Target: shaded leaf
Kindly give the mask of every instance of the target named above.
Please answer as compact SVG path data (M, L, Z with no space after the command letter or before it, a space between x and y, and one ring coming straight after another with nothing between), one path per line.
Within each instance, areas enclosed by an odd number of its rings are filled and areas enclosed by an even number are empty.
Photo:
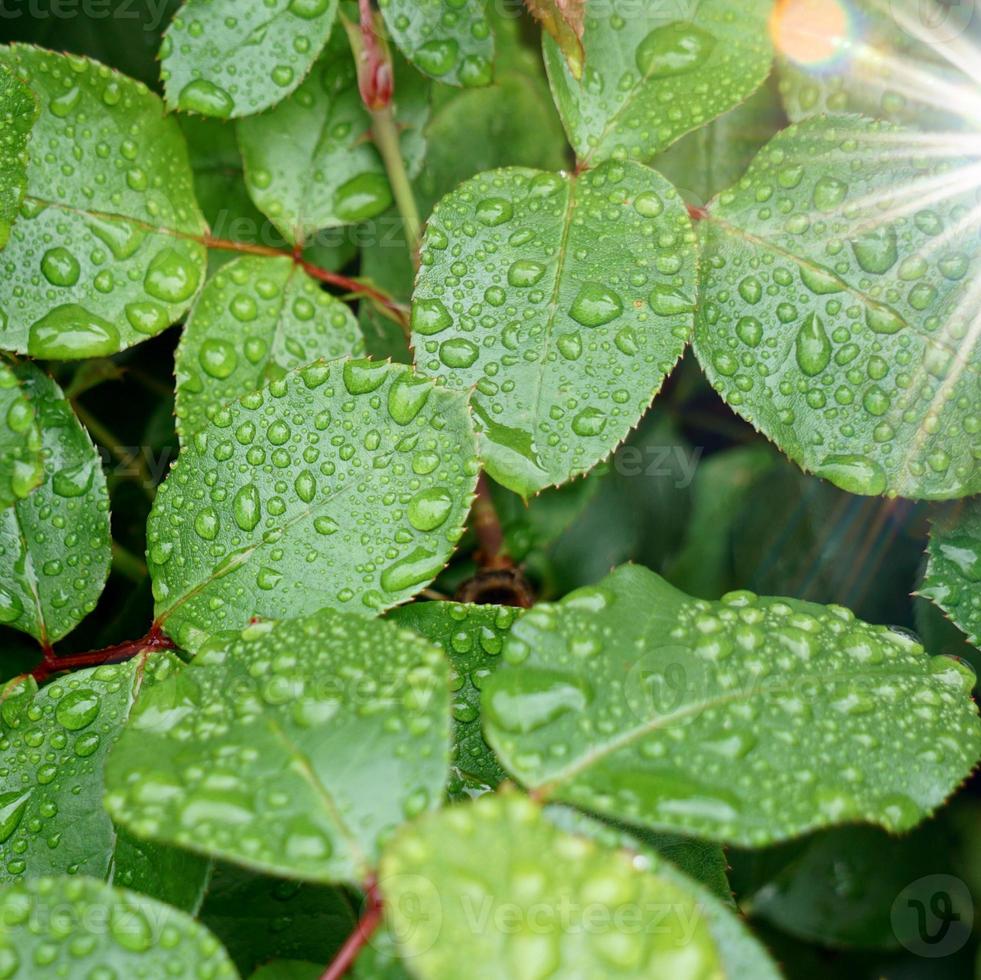
M379 838L405 819L440 803L448 767L449 725L448 668L438 649L409 631L349 613L325 610L305 619L254 624L240 634L217 634L180 674L144 695L113 752L106 772L106 806L112 817L135 834L257 869L311 881L365 881L375 864Z
M215 980L237 980L238 975L222 947L210 933L185 914L152 899L89 878L68 876L17 882L0 893L0 953L12 977L21 965L34 978L107 974L125 977L206 976Z
M216 863L198 919L221 941L243 976L251 974L260 964L272 959L315 961L320 964L317 977L353 930L357 920L357 908L342 888L287 880L260 874L228 864Z
M981 757L981 724L969 695L975 679L969 668L947 657L932 658L905 635L862 623L844 608L735 592L714 603L690 598L644 568L625 565L597 586L577 590L555 605L539 605L516 623L504 651L505 664L484 686L485 735L506 768L542 798L566 802L636 825L678 830L710 839L759 846L837 822L865 821L898 831L915 825L944 800Z
M481 734L480 693L482 686L501 661L503 644L520 611L510 607L442 602L417 602L395 609L389 618L399 625L413 630L443 649L452 667L451 689L454 724L450 796L473 795L477 792L496 788L506 776Z
M32 130L39 113L38 101L29 87L20 80L8 66L0 64L0 249L4 248L9 238L10 228L17 216L27 184L28 144Z
M196 909L207 875L207 866L196 857L151 845L144 849L124 833L120 837L102 806L104 765L140 693L169 676L180 663L170 654L143 655L123 664L81 670L38 689L33 679L14 679L3 691L0 713L0 879L6 886L20 879L75 873L109 880L191 910Z
M493 77L494 38L486 10L486 0L385 0L380 6L387 30L397 46L419 71L444 83L469 87L488 85Z
M204 275L205 247L192 239L207 230L195 201L185 145L175 120L164 117L162 101L138 83L91 61L20 45L0 48L0 62L28 78L42 106L31 142L45 152L32 154L28 168L28 187L19 219L0 258L0 271L5 282L3 346L50 360L108 355L160 332L185 312Z
M12 366L0 359L0 511L25 498L43 479L42 441L35 410Z
M460 536L476 481L474 437L463 397L413 375L408 367L361 360L320 362L291 373L221 410L183 449L174 469L160 488L148 522L148 567L153 580L158 622L184 648L194 651L211 632L245 626L253 616L280 618L307 614L323 607L347 607L371 616L414 595L443 568Z
M981 406L977 378L978 339L971 327L978 287L971 284L981 264L974 227L963 216L981 201L981 192L966 185L966 170L918 158L916 136L858 117L822 117L789 127L766 146L741 182L714 201L699 229L706 257L694 349L710 381L732 408L761 430L798 464L852 493L929 498L961 496L981 489L981 469L971 452Z
M161 71L168 108L222 118L248 116L278 104L302 82L328 39L337 13L337 0L273 0L259 4L222 0L186 0L171 22L160 49Z
M67 634L94 608L104 586L111 560L108 492L98 453L55 382L31 363L25 362L15 370L34 411L41 434L44 473L43 484L0 514L0 623L27 632L43 644L53 643Z
M587 471L607 455L637 422L683 350L690 331L694 301L695 254L691 224L681 200L663 177L637 164L613 162L577 176L511 168L480 174L441 200L429 222L413 302L412 327L417 367L453 388L470 391L484 465L497 481L524 497Z
M679 15L678 5L639 4L629 0L611 0L592 9L587 5L583 41L587 60L581 81L576 81L557 43L547 35L543 36L544 56L555 100L578 159L591 165L622 154L644 162L687 133L743 101L764 81L770 70L773 53L766 24L773 0L747 0L736 14L729 0L702 0Z
M355 64L344 29L336 28L324 56L300 89L271 111L236 124L245 167L246 186L253 201L290 242L302 243L320 229L359 222L379 215L392 205L393 197L385 167L371 137L372 119L361 100ZM400 145L410 176L420 168L426 147L422 129L428 115L428 85L400 60L396 62L395 107L400 128Z
M176 408L178 431L185 437L202 428L223 405L319 358L335 358L364 351L358 323L346 304L327 293L289 257L240 256L223 268L209 281L196 302L181 337L175 363L177 381Z
M427 817L399 831L384 850L379 878L389 923L414 974L420 978L471 977L477 980L526 974L533 963L541 976L548 971L557 976L609 976L671 980L717 977L721 973L718 952L701 910L698 893L679 872L664 874L649 858L642 863L625 851L607 850L588 838L559 831L532 801L516 794L490 795Z
M917 593L935 603L968 638L973 645L981 646L981 498L950 505L937 513L932 522L928 550L929 559L923 583Z
M585 52L582 40L586 10L586 0L526 0L528 8L554 40L564 56L573 77L577 80L581 80L585 59Z

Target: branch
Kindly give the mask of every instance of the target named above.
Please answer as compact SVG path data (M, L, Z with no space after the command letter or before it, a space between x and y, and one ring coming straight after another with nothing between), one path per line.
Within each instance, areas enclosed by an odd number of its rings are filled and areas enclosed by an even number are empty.
M321 980L340 980L350 968L363 948L369 941L381 923L382 913L382 899L377 887L377 883L372 879L367 885L366 896L366 907L352 934L348 938L325 972L321 975Z
M151 652L176 649L172 641L164 635L160 627L155 624L146 636L138 640L129 641L86 653L60 657L48 646L43 649L43 658L40 664L31 671L31 676L40 684L53 675L60 672L123 662L145 651Z
M489 483L485 473L480 473L472 511L473 527L479 543L479 555L482 568L489 569L511 568L514 564L504 550L504 535L499 516L493 501Z

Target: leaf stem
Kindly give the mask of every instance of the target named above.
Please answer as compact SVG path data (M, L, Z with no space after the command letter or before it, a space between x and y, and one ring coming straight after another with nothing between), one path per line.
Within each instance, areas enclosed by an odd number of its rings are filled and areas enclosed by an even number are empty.
M367 883L366 896L366 907L353 932L345 942L325 972L321 975L321 980L340 980L348 971L363 948L369 941L381 923L382 913L382 900L376 881L372 880Z
M381 110L372 110L372 136L383 160L398 210L402 219L405 238L414 267L418 268L418 255L422 229L422 225L417 204L400 149L398 127L390 104Z
M482 472L479 477L472 510L473 528L479 543L479 557L482 568L489 569L511 568L514 564L504 549L504 535L500 519L492 496L489 482L486 474Z
M155 623L146 636L138 640L128 641L85 653L59 657L49 646L43 649L41 663L31 671L31 675L38 683L42 683L55 673L127 661L142 652L172 650L176 648L172 641L164 635L160 627Z

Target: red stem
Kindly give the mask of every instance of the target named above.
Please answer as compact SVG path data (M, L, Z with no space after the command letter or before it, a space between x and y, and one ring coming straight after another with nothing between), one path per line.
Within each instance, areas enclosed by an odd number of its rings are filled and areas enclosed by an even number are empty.
M688 214L693 221L698 221L706 219L709 213L706 208L697 206L692 204L687 205Z
M86 653L59 657L49 646L43 649L41 663L31 672L31 676L40 684L54 674L62 671L79 669L126 661L142 652L170 650L175 649L173 642L164 635L159 625L154 624L146 636L138 640L124 642Z
M387 108L391 104L394 88L394 80L392 66L385 50L376 34L374 16L370 0L359 0L359 24L362 48L358 70L359 89L364 105L372 112Z
M377 883L372 879L367 885L366 894L367 905L353 932L348 938L325 972L321 975L321 980L340 980L350 968L363 948L369 941L381 923L382 913L382 899L377 887Z
M493 501L489 483L485 473L480 473L472 512L473 520L473 528L479 542L479 555L482 567L488 569L513 568L513 562L504 552L504 535L499 516Z

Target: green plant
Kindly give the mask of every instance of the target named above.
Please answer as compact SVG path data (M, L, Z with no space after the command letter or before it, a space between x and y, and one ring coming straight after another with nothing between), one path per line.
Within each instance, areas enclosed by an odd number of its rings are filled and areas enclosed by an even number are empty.
M184 0L160 38L149 8L130 19L128 2L77 14L49 38L54 6L1 27L0 172L0 615L6 682L0 701L0 976L715 977L806 975L821 946L854 950L840 962L850 976L882 975L881 955L909 975L927 975L937 956L967 972L978 835L976 783L941 810L981 759L974 670L981 598L979 395L977 83L957 75L963 37L926 39L913 30L918 4L863 2L861 26L834 0L701 0L675 12L628 0L531 0L523 7L477 1ZM814 68L847 28L874 53ZM929 548L917 605L907 603L930 514ZM899 79L912 66L931 83L913 91Z

